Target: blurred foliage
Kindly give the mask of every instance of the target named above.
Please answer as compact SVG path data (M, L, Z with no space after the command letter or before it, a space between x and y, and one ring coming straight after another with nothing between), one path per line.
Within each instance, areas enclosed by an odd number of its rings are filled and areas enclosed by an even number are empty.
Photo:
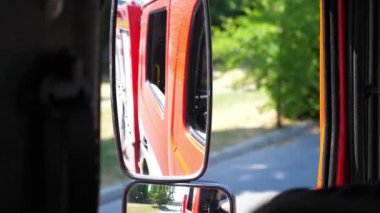
M231 1L219 0L210 0L210 11L211 21L212 25L217 26L221 26L223 19L235 17L239 15L243 15L244 14L242 10L241 11L240 6L243 0L235 0Z
M173 196L174 192L174 188L173 186L159 185L152 185L151 190L150 188L149 194L148 196L151 201L152 202L156 204L161 209L165 207L166 207L166 205L170 203L174 200Z
M212 25L220 27L225 19L229 18L233 18L242 15L244 15L244 9L249 8L253 8L261 5L261 2L257 0L228 0L230 1L222 0L210 0L210 13Z
M149 199L148 194L148 184L138 184L129 190L128 195L128 200L129 202L142 203L148 203Z
M223 70L229 70L238 66L246 67L257 86L265 89L269 94L278 113L289 118L317 118L319 113L319 42L319 2L308 0L235 0L234 3L241 3L240 11L244 14L228 17L223 14L213 16L220 17L222 24L213 26L213 39L214 63ZM233 7L228 7L234 12Z

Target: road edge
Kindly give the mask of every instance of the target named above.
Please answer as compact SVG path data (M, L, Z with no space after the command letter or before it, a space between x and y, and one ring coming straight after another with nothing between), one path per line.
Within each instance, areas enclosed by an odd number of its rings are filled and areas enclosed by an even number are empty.
M257 150L269 146L280 144L284 141L289 139L300 133L313 127L318 125L313 121L304 121L306 122L301 122L291 126L272 131L273 132L266 133L249 140L230 147L225 148L221 150L210 153L208 165L213 165L254 150Z
M225 148L221 150L210 153L209 157L208 166L211 166L229 159L254 150L260 149L265 147L279 144L285 140L287 140L302 132L311 128L318 125L313 121L304 121L306 122L301 122L289 127L282 128L268 133L263 134L255 138L242 143L240 143L234 146ZM103 205L121 198L128 183L128 182L116 184L102 188L99 194L99 206Z

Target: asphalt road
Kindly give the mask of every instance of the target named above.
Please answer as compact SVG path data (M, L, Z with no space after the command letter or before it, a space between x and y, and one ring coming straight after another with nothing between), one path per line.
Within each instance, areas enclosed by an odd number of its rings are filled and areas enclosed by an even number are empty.
M271 198L280 192L291 188L300 187L314 188L316 184L319 153L319 133L318 129L313 129L299 135L291 140L285 141L280 145L267 147L254 151L243 154L240 156L215 164L208 169L202 180L211 180L216 181L228 186L236 196L237 212L248 212L266 202ZM121 206L121 199L102 205L99 210L100 213L107 213L120 212Z
M246 212L260 205L280 192L291 188L300 187L314 188L316 184L319 154L319 133L318 129L312 129L280 145L263 148L263 149L247 153L240 156L213 166L209 168L202 179L215 181L226 184L234 193L236 197L237 207L237 212Z

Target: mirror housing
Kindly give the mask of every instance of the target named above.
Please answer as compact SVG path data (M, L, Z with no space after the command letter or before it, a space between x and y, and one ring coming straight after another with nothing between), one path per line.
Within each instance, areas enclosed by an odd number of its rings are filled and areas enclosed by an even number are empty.
M127 186L123 200L123 208L122 212L145 212L149 211L154 212L167 211L183 213L184 212L209 212L232 213L236 212L235 197L228 188L217 183L205 182L199 182L175 184L149 183L141 182L133 182Z
M110 75L111 85L111 97L114 129L121 168L129 177L140 180L185 181L194 180L202 176L207 167L211 127L212 105L212 74L211 39L208 0L190 0L186 1L176 0L161 0L142 5L133 5L129 3L115 4L113 10L113 19L111 37L111 71Z

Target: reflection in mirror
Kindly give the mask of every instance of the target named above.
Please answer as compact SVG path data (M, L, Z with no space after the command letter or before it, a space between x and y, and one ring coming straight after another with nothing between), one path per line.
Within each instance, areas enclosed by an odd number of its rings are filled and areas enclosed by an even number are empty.
M139 5L134 1L119 1L115 8L115 24L114 29L111 77L113 114L115 136L118 144L119 156L123 169L132 177L142 179L164 179L189 180L197 178L204 172L209 147L211 123L212 77L210 31L208 9L208 0L171 1L167 0L155 1L145 5Z
M129 188L124 201L125 205L124 210L129 213L136 212L163 212L210 213L226 213L233 212L233 197L225 191L218 187L202 186L192 186L164 185L156 184L138 183L133 185Z

